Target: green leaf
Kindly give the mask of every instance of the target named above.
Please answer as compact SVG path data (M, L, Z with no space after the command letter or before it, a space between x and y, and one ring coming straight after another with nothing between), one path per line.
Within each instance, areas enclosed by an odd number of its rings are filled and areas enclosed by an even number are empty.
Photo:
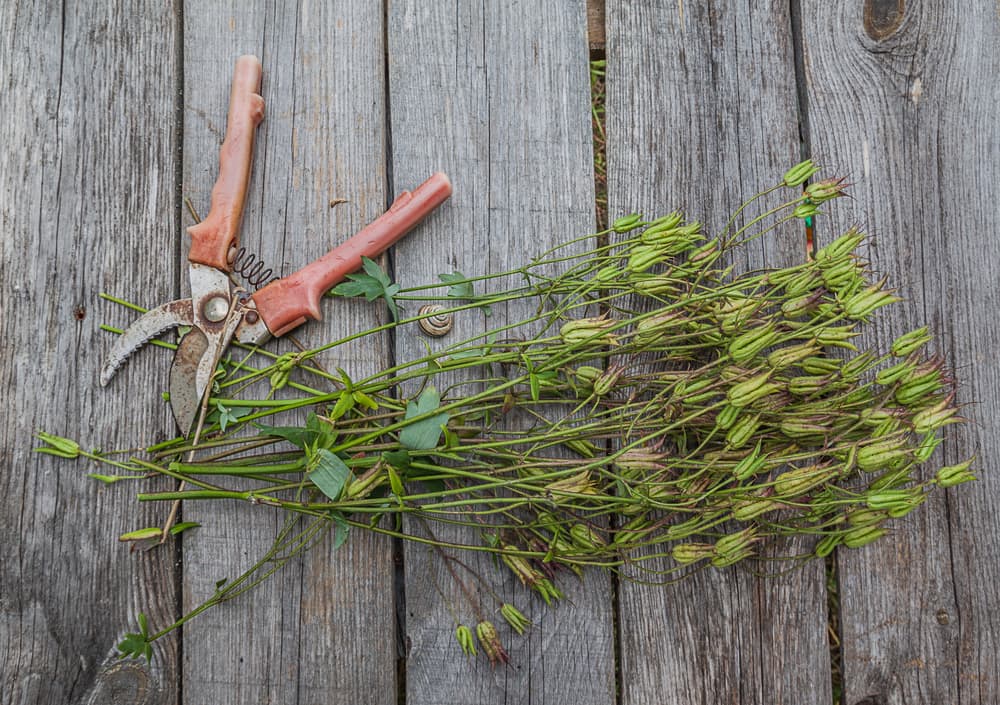
M350 529L350 525L342 513L338 511L330 511L330 517L336 525L336 529L334 533L333 546L334 550L340 548L348 538L348 534Z
M362 296L370 302L380 298L384 299L394 319L398 321L398 309L394 297L400 290L400 285L392 283L389 277L379 266L376 262L366 257L362 257L363 272L358 272L347 275L347 280L334 287L329 293L333 295L349 297Z
M182 522L178 523L171 527L170 532L173 535L177 535L185 531L193 528L197 528L201 526L198 522L189 521L187 522Z
M450 418L446 411L415 422L403 428L399 434L399 441L404 448L412 450L429 450L437 447L443 428ZM417 400L408 402L404 420L409 420L434 411L440 406L440 397L436 389L432 386L428 386L421 394Z
M158 527L146 527L146 528L135 530L121 534L117 540L122 542L139 541L158 538L162 535L162 529Z
M448 290L447 297L466 300L475 298L473 283L461 272L456 271L450 274L439 274L439 279L443 282L451 285Z
M389 465L399 470L409 470L411 463L410 455L406 449L399 449L398 450L386 451L382 453L381 458Z
M326 449L318 449L313 457L314 466L308 473L309 479L332 501L337 501L351 473L350 469L337 455Z
M139 633L126 633L123 639L117 646L121 658L144 658L150 663L152 656L152 650L146 617L143 613L139 613L137 619L139 626Z
M225 406L220 399L215 402L217 413L209 417L209 421L218 421L221 431L225 432L229 424L238 422L239 419L251 413L252 409L249 407L240 407L230 408Z
M310 413L307 418L305 427L296 426L282 427L255 424L261 434L278 437L283 439L302 449L312 445L325 445L332 442L334 435L331 428L322 422L314 413Z

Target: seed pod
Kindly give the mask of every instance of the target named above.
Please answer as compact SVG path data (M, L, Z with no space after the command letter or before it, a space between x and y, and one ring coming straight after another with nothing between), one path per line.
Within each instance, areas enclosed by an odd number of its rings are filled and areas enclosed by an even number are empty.
M614 466L621 472L634 476L641 473L657 472L666 468L664 461L666 454L638 448L632 448L621 453L613 462Z
M816 333L816 340L820 345L825 346L838 347L857 351L857 349L849 340L860 334L854 330L854 324L844 326L838 327L831 326L822 328Z
M857 465L862 471L869 472L880 469L899 459L908 457L908 450L903 447L904 443L903 439L896 437L875 441L859 447L856 458Z
M737 420L729 430L726 436L727 446L734 449L739 448L746 444L755 433L759 430L760 424L760 414L756 414L751 416L745 416Z
M811 218L820 212L818 208L814 203L806 202L796 207L793 211L793 216L800 219Z
M846 187L844 177L827 179L810 183L803 191L812 203L820 203L834 199L843 195Z
M471 629L465 625L459 625L456 630L455 635L462 651L468 656L475 656L477 652Z
M781 311L784 316L788 318L798 318L807 314L815 310L818 302L818 292L811 292L786 300L781 307Z
M911 331L900 336L894 341L890 349L893 356L898 357L905 357L915 352L933 339L933 335L929 331L926 326Z
M634 339L637 344L644 347L659 341L668 331L678 328L686 321L678 311L666 311L647 318L642 319L635 325L635 335Z
M572 320L566 323L560 328L560 336L567 345L574 345L588 342L598 345L613 345L617 343L616 337L608 329L615 326L617 321L603 316Z
M602 538L599 534L590 527L582 523L575 523L570 528L570 537L574 544L585 551L591 551L598 549L607 545L607 541Z
M594 396L601 397L605 396L611 392L622 375L624 371L624 367L619 364L612 364L594 381L593 388Z
M733 518L739 521L748 521L758 517L770 511L780 508L781 505L777 502L769 499L759 499L742 503L733 509Z
M958 409L953 403L953 395L949 395L934 405L919 411L913 416L912 420L914 431L919 434L923 434L937 430L945 425L962 422L963 418L957 416Z
M683 219L683 214L677 211L675 211L667 215L662 216L649 223L647 230L664 230L671 229L679 225Z
M965 482L977 480L976 476L969 470L975 458L971 458L956 465L946 466L939 469L935 477L935 481L940 487L944 488L951 487Z
M842 365L842 361L834 358L818 357L810 357L803 360L799 366L806 373L812 375L827 375L838 371Z
M738 407L745 407L757 400L779 389L779 385L769 382L772 371L768 370L733 386L728 390L726 395L731 405Z
M637 293L647 296L656 296L673 295L679 293L681 289L678 279L674 276L670 276L665 274L659 275L633 275L631 278L632 285Z
M759 441L754 450L748 455L741 459L733 469L733 475L737 481L742 481L754 476L760 472L768 459L767 456L761 453L762 446L762 442Z
M868 509L856 509L847 514L846 518L849 525L853 527L864 527L879 524L885 520L888 516L884 511Z
M790 297L797 297L812 292L817 288L821 281L820 275L815 271L810 269L802 272L784 284L785 294Z
M839 259L854 252L864 239L865 235L852 226L848 231L815 253L815 259L818 261Z
M491 665L495 666L498 662L505 664L509 662L509 656L500 641L495 626L490 621L482 621L477 624L476 633L479 642L490 661Z
M881 370L876 374L875 381L881 385L890 385L913 374L916 368L915 362L911 359L907 359L888 368Z
M873 542L887 533L886 529L876 526L867 526L854 529L844 534L842 543L849 548L858 548L864 546Z
M800 362L810 357L819 351L818 347L812 340L800 343L783 347L773 351L768 355L767 362L770 367L776 370L784 369Z
M876 359L872 352L866 352L848 359L841 367L840 374L846 380L850 380L859 376L869 369L874 363Z
M823 464L817 464L793 469L780 474L775 478L774 487L777 495L787 497L797 497L822 484L836 475L836 471Z
M741 531L724 536L716 541L714 548L714 555L711 563L716 567L724 567L735 563L753 554L752 546L760 539L756 536L756 529L751 526Z
M817 438L822 438L831 432L831 428L825 425L813 421L792 419L788 419L780 422L779 427L781 433L791 439Z
M728 405L720 411L716 418L716 427L724 431L729 430L735 422L742 410L741 408L732 405Z
M914 458L917 462L922 463L927 461L941 443L943 439L939 438L933 430L925 434L920 444L914 451Z
M833 551L842 541L842 536L839 534L828 534L818 542L814 551L815 557L824 558L830 555Z
M612 228L615 232L622 233L628 232L638 226L642 218L641 214L632 214L621 217L615 220L612 225Z
M814 174L819 170L812 160L806 160L797 164L787 171L783 178L783 185L790 187L795 187L804 183Z
M739 363L750 359L777 341L778 335L774 329L774 322L752 329L736 337L728 347L728 352L733 361Z
M854 320L866 320L870 314L879 308L903 300L899 297L895 296L890 292L882 290L880 285L873 285L853 295L842 303L845 315Z
M646 271L655 265L665 261L667 256L663 249L657 245L652 245L640 244L633 247L628 257L627 266L628 271L632 273L641 273Z
M508 623L519 635L523 635L524 631L533 624L524 614L513 605L505 602L501 606L500 611L502 616Z
M828 388L831 383L831 377L824 375L807 375L790 378L787 385L789 393L798 396L807 396L821 392Z
M685 543L673 546L671 553L674 560L680 564L685 565L713 557L715 548L712 544L702 543Z
M577 495L581 494L592 495L598 493L589 470L583 470L578 473L549 483L545 486L546 490L546 494L555 496L564 495Z
M586 388L592 387L595 381L603 374L604 370L593 366L585 365L581 365L574 370L574 374L577 382L582 386Z

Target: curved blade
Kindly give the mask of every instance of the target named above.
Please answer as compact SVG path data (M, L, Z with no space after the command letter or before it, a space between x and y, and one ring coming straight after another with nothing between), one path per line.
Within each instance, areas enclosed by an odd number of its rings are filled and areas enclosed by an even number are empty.
M106 386L118 369L127 359L130 354L154 337L167 330L174 327L194 324L193 305L189 298L170 302L150 310L128 327L115 342L100 375L101 386Z
M199 384L199 370L202 362L205 358L209 345L208 338L195 326L184 336L177 348L169 376L170 406L176 422L182 434L187 435L192 425L200 407L207 380Z

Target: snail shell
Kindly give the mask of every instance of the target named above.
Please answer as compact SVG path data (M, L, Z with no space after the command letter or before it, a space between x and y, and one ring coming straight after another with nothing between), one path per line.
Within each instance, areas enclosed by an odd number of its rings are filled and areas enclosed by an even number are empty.
M439 337L445 335L452 329L453 323L453 315L450 313L437 313L445 310L445 307L438 304L426 304L419 309L419 315L429 317L419 320L419 325L423 332L430 336Z

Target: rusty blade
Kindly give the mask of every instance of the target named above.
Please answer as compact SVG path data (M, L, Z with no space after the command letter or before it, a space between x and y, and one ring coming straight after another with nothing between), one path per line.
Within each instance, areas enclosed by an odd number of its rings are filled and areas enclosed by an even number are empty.
M178 427L183 435L187 435L198 413L205 387L198 388L198 369L209 347L208 338L195 326L183 338L177 348L169 376L170 407Z
M193 305L189 298L170 302L150 310L129 326L115 342L100 374L100 384L106 386L119 368L123 365L131 353L159 334L174 327L194 325Z

